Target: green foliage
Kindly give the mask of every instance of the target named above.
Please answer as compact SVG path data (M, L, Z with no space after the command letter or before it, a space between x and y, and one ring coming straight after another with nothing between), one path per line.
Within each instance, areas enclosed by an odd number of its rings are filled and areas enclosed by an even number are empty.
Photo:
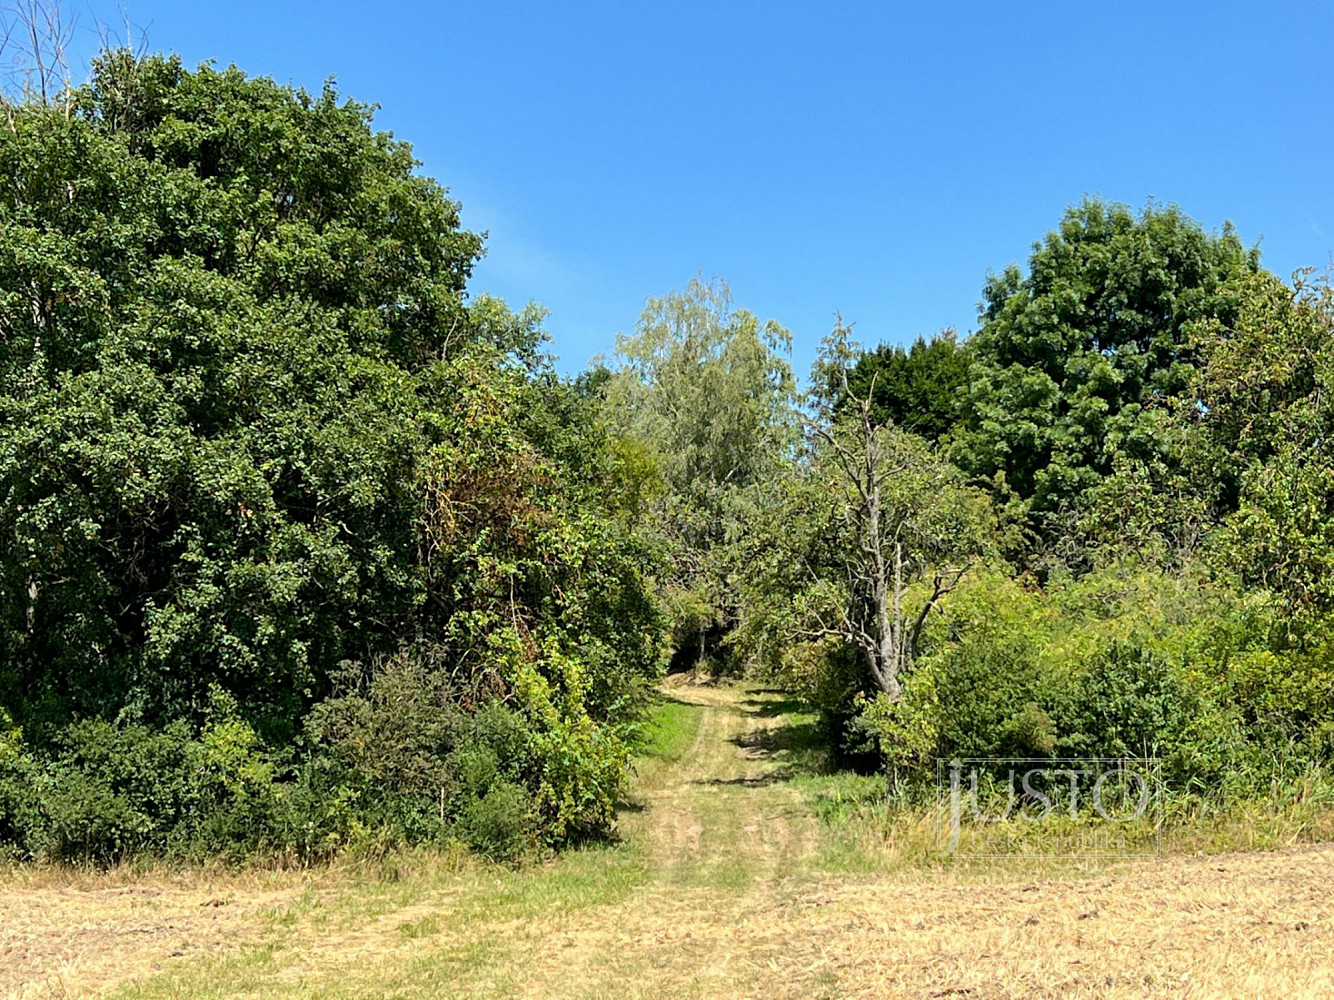
M908 349L897 345L883 344L860 355L848 376L850 395L871 401L873 422L880 425L892 424L932 441L938 441L949 433L965 413L972 356L969 341L959 342L955 330L946 330L928 340L919 336ZM824 394L836 399L835 408L842 409L849 405L838 384L823 387Z
M1198 576L1182 578L1123 565L1081 578L1055 581L1046 589L1022 585L1001 572L980 573L951 594L931 632L930 647L906 682L903 699L892 706L881 699L863 706L853 728L873 738L889 763L918 768L938 757L1158 757L1169 789L1179 793L1263 792L1278 766L1298 772L1304 762L1330 760L1329 710L1334 694L1323 628L1292 647L1282 635L1275 601L1260 594L1243 599Z
M924 774L933 762L940 743L939 723L941 714L933 689L920 685L920 691L907 692L898 699L891 699L881 691L869 697L859 692L851 701L851 707L855 714L848 723L848 733L857 749L877 753L893 769L909 769ZM925 672L918 672L907 679L909 684L929 677Z
M401 653L368 669L353 666L344 676L341 692L316 706L307 721L307 732L337 775L340 787L355 791L357 812L361 818L423 837L455 835L476 849L506 856L541 837L525 783L534 781L530 725L497 697L497 691L465 687L451 674L447 660L428 651L420 654Z
M838 387L839 393L820 395L821 422L813 423L808 450L778 476L744 494L744 518L734 555L745 601L733 639L752 661L810 699L837 729L878 693L897 704L900 686L917 653L923 627L940 600L991 545L995 529L989 498L976 488L925 439L874 418L872 398L856 395L849 378L857 352L841 320L817 359L813 382Z
M1031 705L1043 708L1053 687L1050 664L1043 659L1043 638L1051 633L1053 614L1036 593L1001 573L981 572L963 582L943 604L940 617L932 625L922 657L906 681L902 707L883 719L876 731L885 750L903 743L913 748L912 760L925 761L940 757L963 756L977 757L1011 755L1035 756L1040 748L1025 740L1043 727L1034 725ZM921 737L912 738L913 727L933 736L929 753L921 748Z
M1326 284L1273 279L1229 229L1212 236L1174 209L1078 204L1028 259L988 279L979 332L860 352L841 321L816 362L810 410L800 408L783 328L733 306L726 284L700 282L649 303L633 336L618 339L616 367L562 380L543 351L542 312L466 295L482 245L438 183L419 175L409 146L373 129L369 107L225 70L111 50L58 107L35 97L9 105L0 140L0 842L15 856L110 863L136 854L317 857L406 840L455 840L502 858L609 830L662 664L749 667L777 680L819 711L833 740L920 777L935 756L1159 755L1175 788L1252 790L1334 756L1334 426L1334 295Z
M1223 561L1245 585L1272 589L1282 595L1290 615L1316 617L1334 608L1334 466L1329 399L1334 398L1334 293L1326 283L1310 284L1301 276L1292 288L1258 276L1248 284L1237 315L1229 324L1215 323L1206 342L1205 363L1195 384L1204 431L1197 478L1218 483L1224 527L1216 544Z
M1061 715L1067 733L1060 742L1061 751L1070 756L1153 757L1178 749L1189 736L1189 729L1205 711L1198 693L1190 689L1162 656L1137 644L1111 641L1078 676L1069 704Z
M821 448L782 478L747 493L742 533L734 547L743 605L731 642L754 666L813 704L836 730L857 712L858 699L875 696L876 682L858 635L873 637L881 626L875 611L875 582L868 554L867 513L863 497L830 446ZM933 588L945 575L957 580L974 553L985 550L992 527L987 496L963 483L963 475L920 438L894 428L877 430L875 470L882 479L876 511L876 544L889 553L891 578L896 543L899 558L898 577L903 587L897 615L906 642L934 605ZM886 594L886 613L894 613L891 594Z
M929 781L934 757L1157 756L1172 791L1186 795L1256 795L1327 764L1334 749L1334 677L1328 667L1334 572L1334 460L1328 401L1334 397L1334 298L1326 284L1300 276L1290 288L1263 270L1230 229L1211 236L1173 208L1132 212L1090 200L1069 210L1059 229L1034 248L1027 275L1012 267L988 281L980 331L961 346L949 340L861 353L840 323L811 375L824 423L814 425L818 445L738 495L738 532L731 564L743 600L731 641L754 666L820 710L844 747L871 749L901 777ZM863 660L904 610L929 612L917 649L903 658L900 686L871 684ZM937 594L929 584L968 552L1015 557L1019 568L993 559ZM1000 519L957 517L980 480L1002 504ZM890 420L943 440L952 465L941 462L920 439L883 427ZM903 589L871 571L877 561L902 560ZM887 529L873 537L863 530L872 508ZM963 384L967 398L954 410L947 392ZM890 615L874 621L891 592ZM875 479L881 461L894 475Z
M682 494L698 483L747 485L765 474L794 445L794 380L789 366L780 355L790 349L791 335L773 320L762 322L746 309L733 309L730 290L722 280L707 283L693 278L684 291L648 301L633 336L619 336L616 351L620 364L607 387L612 413L626 433L654 451L669 483Z
M484 793L469 803L461 822L462 836L466 843L478 850L494 857L511 857L522 849L525 834L531 826L529 796L524 787L505 781L499 781L490 785Z
M540 350L542 312L465 296L465 283L482 247L438 184L417 174L409 146L371 128L369 107L206 66L190 73L177 60L106 52L66 109L20 103L0 139L0 654L0 707L22 737L6 737L0 833L26 853L108 860L143 850L280 850L311 856L374 837L457 837L495 853L607 830L647 683L659 668L660 625L650 577L658 561L638 523L652 478L609 430L599 390L559 379Z
M463 706L464 695L441 664L422 657L399 654L367 670L359 664L351 666L335 694L316 705L305 722L310 737L329 751L330 757L365 781L368 787L392 796L413 795L425 797L428 803L455 791L476 792L477 788L461 776L469 769L450 757L457 747L472 749L470 718ZM466 692L474 698L485 693Z
M1158 566L1169 572L1181 572L1205 552L1208 534L1216 522L1216 489L1198 489L1189 474L1174 460L1155 459L1147 462L1118 455L1111 472L1044 518L1045 550L1032 559L1034 568L1043 572L1086 572L1124 563Z
M790 459L798 441L795 381L784 355L790 348L790 334L771 319L762 323L746 309L733 309L730 290L720 279L707 284L696 277L681 291L648 302L633 336L617 338L617 369L606 378L607 415L622 440L621 453L638 466L638 481L662 483L652 500L651 515L669 565L664 590L674 667L727 666L731 651L722 640L736 622L738 601L731 563L741 492L777 474Z
M434 183L414 175L410 149L369 129L369 110L326 91L317 98L228 70L185 72L177 61L110 53L100 60L71 117L39 105L23 105L0 140L0 269L6 289L0 360L0 528L12 548L4 561L0 659L20 717L50 719L132 705L145 720L171 718L198 708L210 682L219 681L276 735L324 685L326 667L352 651L383 643L402 625L416 588L413 548L415 465L422 451L423 370L449 345L445 331L460 327L486 339L460 294L481 243L458 228L457 208Z
M252 729L234 714L235 704L217 691L208 721L197 731L181 720L160 728L90 719L69 724L56 733L54 752L45 758L15 739L0 766L0 830L9 849L21 857L45 857L59 860L111 862L142 852L237 856L249 851L291 846L282 827L290 824L290 803L276 780L281 772Z
M1211 236L1175 209L1150 206L1137 216L1123 206L1086 201L1068 211L1059 228L1034 247L1026 276L1014 265L987 280L980 330L967 342L975 360L968 411L952 450L953 457L971 474L990 477L1028 513L1054 512L1114 471L1119 460L1175 463L1180 431L1168 405L1189 387L1198 361L1196 329L1215 321L1232 322L1244 287L1258 272L1258 251L1247 251L1230 228Z

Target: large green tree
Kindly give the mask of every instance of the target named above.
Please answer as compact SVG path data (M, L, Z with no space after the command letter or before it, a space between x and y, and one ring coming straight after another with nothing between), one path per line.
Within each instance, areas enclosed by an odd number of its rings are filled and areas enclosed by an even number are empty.
M618 337L616 351L617 368L607 394L624 429L652 450L670 487L682 494L699 485L744 486L765 475L795 442L794 379L785 355L790 349L791 335L774 320L762 321L747 309L734 308L730 289L721 279L706 283L696 277L681 291L648 301L633 334Z
M967 413L951 455L969 473L991 478L1030 515L1056 511L1115 470L1118 462L1170 461L1179 444L1179 424L1170 406L1188 388L1198 361L1197 343L1202 324L1233 321L1245 283L1259 271L1258 251L1246 248L1230 226L1218 234L1208 233L1174 207L1149 206L1138 214L1123 206L1088 200L1068 210L1059 227L1033 248L1026 274L1014 265L991 277L985 286L980 328L968 342L974 356Z
M735 503L740 492L773 475L790 457L798 439L795 382L786 357L791 335L773 320L763 321L748 310L734 308L729 287L719 279L709 283L695 278L682 291L649 300L633 335L617 338L617 368L606 385L609 412L623 439L661 479L654 510L671 566L666 592L673 614L677 661L696 663L719 656L718 644L735 619L736 598L729 543L736 530Z
M851 395L845 396L839 384L824 387L825 391L838 398L837 408L855 410L857 405L852 397L869 400L873 419L880 424L891 424L933 441L938 441L952 430L964 413L968 399L969 372L972 358L967 341L959 342L955 330L947 330L928 339L918 336L908 349L899 345L883 344L862 353L846 376Z
M106 52L67 105L28 99L7 105L8 127L0 129L0 720L11 715L31 741L58 743L69 720L85 716L158 727L177 719L195 725L219 703L232 705L270 745L293 743L311 706L334 693L346 699L344 662L372 666L403 649L430 650L431 691L447 691L465 716L489 701L504 701L526 727L504 771L532 792L531 809L552 836L609 823L639 691L658 663L657 616L646 589L651 556L637 538L617 459L594 396L555 377L541 351L540 312L513 313L496 300L466 297L466 282L483 246L439 184L419 174L409 146L371 128L371 110L327 89L315 96L231 69L187 71L176 59ZM449 811L428 797L425 816Z
M457 209L436 183L415 174L410 148L368 128L369 110L327 91L314 97L230 70L187 72L174 58L138 60L123 52L104 55L70 112L29 101L12 108L12 127L0 131L0 411L0 527L7 539L0 648L24 715L121 709L176 713L196 702L208 678L220 678L256 711L284 719L319 690L320 668L373 649L407 627L418 570L412 565L420 374L439 356L476 335L462 292L481 240L459 227Z

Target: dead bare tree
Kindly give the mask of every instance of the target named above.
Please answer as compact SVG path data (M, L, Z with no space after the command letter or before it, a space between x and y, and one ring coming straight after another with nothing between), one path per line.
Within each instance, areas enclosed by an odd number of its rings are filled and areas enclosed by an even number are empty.
M849 599L822 632L843 637L861 652L877 688L893 702L902 695L902 677L916 658L924 626L941 599L957 586L981 548L986 507L981 495L965 486L955 472L924 441L874 418L874 380L863 398L854 393L847 376L854 353L848 345L849 329L840 320L826 344L825 361L839 399L838 413L831 409L808 425L833 460L843 494L840 514L856 548L843 556ZM921 606L908 610L909 588L931 576L930 590Z
M57 108L68 117L74 114L76 92L70 55L77 17L58 0L0 0L0 107L11 130L15 128L15 111L20 103L30 102ZM136 100L139 71L148 52L148 31L132 22L124 5L118 3L121 25L115 29L99 19L93 24L99 40L99 60L116 62L115 72L103 75L103 85L116 91L108 105L113 128L131 115Z

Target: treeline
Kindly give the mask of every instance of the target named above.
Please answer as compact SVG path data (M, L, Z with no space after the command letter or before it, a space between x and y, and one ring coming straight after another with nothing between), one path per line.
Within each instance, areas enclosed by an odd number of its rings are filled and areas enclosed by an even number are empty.
M373 129L369 107L225 71L111 50L81 88L6 101L0 136L0 842L13 857L109 861L136 854L319 857L435 839L505 856L607 833L638 739L649 690L665 669L753 674L783 685L820 709L834 750L912 781L951 755L1157 755L1180 796L1250 795L1321 779L1334 747L1334 464L1329 435L1334 299L1323 280L1279 281L1230 229L1212 235L1174 209L1079 204L1019 267L988 278L977 332L863 350L840 320L801 392L790 366L788 331L733 305L725 284L699 281L650 303L610 360L573 379L558 377L543 350L542 316L466 292L482 243L403 143Z
M750 316L727 312L718 289L695 284L624 343L611 402L642 443L683 441L709 455L667 485L658 517L669 540L671 619L678 645L721 670L759 671L821 708L834 748L907 778L930 778L937 757L1141 756L1162 758L1168 787L1185 803L1322 785L1334 746L1334 458L1329 412L1334 373L1334 299L1326 282L1302 273L1289 285L1270 274L1230 228L1211 234L1173 208L1130 209L1088 200L1071 209L1027 260L987 279L977 332L961 341L952 331L902 347L860 348L841 321L825 343L804 399L792 391L777 332L760 345ZM694 371L705 400L689 400L677 386L680 367Z
M483 242L459 226L457 206L416 168L409 146L371 128L369 107L224 71L110 51L68 101L18 100L6 105L0 156L0 841L17 856L110 860L138 852L324 855L347 846L437 837L502 854L604 832L610 823L646 689L660 662L659 615L651 584L655 557L638 533L632 469L599 418L591 385L557 379L541 349L540 314L464 293Z

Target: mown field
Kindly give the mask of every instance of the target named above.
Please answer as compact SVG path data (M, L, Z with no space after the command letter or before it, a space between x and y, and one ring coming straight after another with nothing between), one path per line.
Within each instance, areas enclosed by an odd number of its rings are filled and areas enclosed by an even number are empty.
M1168 832L1163 859L1118 863L942 861L934 855L932 819L923 813L895 817L864 802L874 781L824 772L811 720L779 694L751 686L681 685L663 694L651 753L640 762L634 792L620 814L621 843L568 852L547 863L508 868L454 856L416 853L310 871L117 871L99 873L17 867L0 875L0 995L8 997L888 997L1329 997L1334 991L1334 850L1316 842L1327 833L1321 814L1239 817L1188 833Z

